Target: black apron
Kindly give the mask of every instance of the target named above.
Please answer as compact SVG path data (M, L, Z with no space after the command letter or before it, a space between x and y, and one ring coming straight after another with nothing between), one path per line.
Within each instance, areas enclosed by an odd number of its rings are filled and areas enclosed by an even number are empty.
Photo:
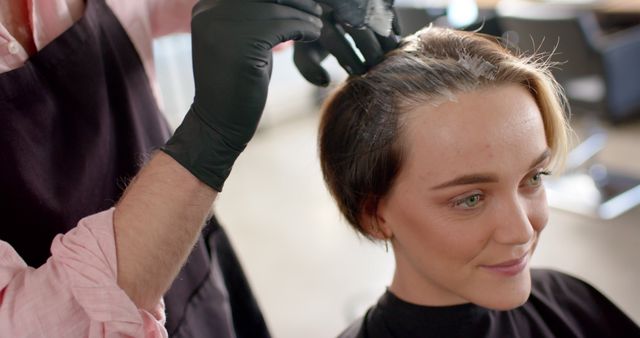
M129 180L136 174L151 152L163 144L170 135L170 130L157 105L141 60L127 34L104 0L88 0L83 17L65 32L30 58L24 66L0 75L0 209L3 220L0 229L0 238L10 243L30 266L37 267L44 263L50 255L50 245L55 235L69 231L83 217L112 207L119 198ZM195 248L165 298L167 309L167 329L172 337L195 337L250 338L269 337L266 326L237 259L223 230L213 218L206 227Z

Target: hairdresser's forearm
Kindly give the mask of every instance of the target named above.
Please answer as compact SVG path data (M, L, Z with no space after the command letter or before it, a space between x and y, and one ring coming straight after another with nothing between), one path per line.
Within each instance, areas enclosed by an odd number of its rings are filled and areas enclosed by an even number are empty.
M217 192L200 181L166 154L159 151L137 176L127 189L117 206L114 215L114 225L118 263L118 283L139 308L151 310L169 287L188 255L200 232Z

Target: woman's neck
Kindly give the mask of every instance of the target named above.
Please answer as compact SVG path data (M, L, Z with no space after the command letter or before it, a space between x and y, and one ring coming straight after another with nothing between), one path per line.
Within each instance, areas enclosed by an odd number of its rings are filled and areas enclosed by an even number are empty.
M389 289L396 297L406 302L418 305L433 306L446 306L463 304L470 302L448 290L446 286L440 285L422 274L411 264L409 260L402 256L397 252L395 252L396 267L393 279Z

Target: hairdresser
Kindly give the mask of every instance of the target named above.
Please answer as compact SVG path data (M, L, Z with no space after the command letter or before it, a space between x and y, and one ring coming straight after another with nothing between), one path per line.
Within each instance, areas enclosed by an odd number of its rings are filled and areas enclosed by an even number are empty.
M88 230L82 224L67 236L52 242L57 234L67 233L84 217L112 207L149 153L163 144L171 133L160 111L153 65L152 42L154 37L189 30L194 0L12 0L0 2L0 155L0 185L2 220L0 239L7 242L1 248L0 281L4 296L0 307L0 337L86 337L91 332L120 332L110 322L126 321L133 331L145 319L119 287L115 278L129 276L118 263L129 261L127 251L115 251L111 212L97 219L106 224ZM165 328L171 336L227 336L237 326L256 337L268 337L266 326L223 231L212 218L198 238L189 258L164 298L166 310L153 309L156 318L166 315ZM152 227L140 239L142 244L154 240ZM158 268L175 273L167 261L158 263ZM185 228L182 222L175 222L175 230ZM142 267L153 280L154 272ZM26 266L41 268L30 273Z
M319 6L312 0L263 1L204 0L197 4L192 13L193 59L196 93L193 105L176 133L131 181L124 194L120 190L134 174L144 155L164 142L169 133L153 96L146 65L150 46L144 44L144 32L167 29L161 23L173 20L179 1L165 8L165 16L126 16L126 12L140 10L134 5L105 0L70 1L14 1L2 3L0 42L3 46L0 79L2 166L0 181L4 221L0 231L0 336L12 337L167 337L166 321L174 321L169 332L174 337L268 337L267 331L227 241L215 221L206 222L210 207L229 173L234 161L252 137L264 106L271 72L271 47L286 40L311 41L319 38L321 23ZM343 40L335 44L325 38L310 44L296 46L296 61L303 73L321 83L327 76L318 63L332 50L353 58ZM336 10L352 22L342 22L350 28L365 25L373 12ZM341 16L330 14L337 3L327 3L324 18L339 33ZM355 67L372 65L362 59L340 62ZM375 45L375 34L367 37L362 49ZM167 295L167 311L162 297L180 272L177 281ZM180 270L196 242L188 264Z

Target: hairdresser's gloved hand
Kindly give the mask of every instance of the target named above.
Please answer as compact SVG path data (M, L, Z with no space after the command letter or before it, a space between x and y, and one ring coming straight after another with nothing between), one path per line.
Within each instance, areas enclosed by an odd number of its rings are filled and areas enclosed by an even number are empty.
M385 53L397 47L400 40L400 29L393 7L393 0L318 0L323 6L323 27L320 39L309 43L295 42L294 61L301 74L310 82L319 86L327 86L331 80L327 72L320 63L331 53L349 74L362 74L381 61ZM351 36L364 59L362 61L345 36L345 32Z
M392 22L395 15L393 11L393 0L316 0L320 3L325 5L333 11L336 22L351 27L359 29L368 28L382 36L388 36L392 29Z
M272 47L287 40L310 41L319 38L321 25L321 9L315 1L309 0L201 0L195 5L192 15L192 52L195 87L194 101L184 120L163 150L202 181L216 190L221 190L234 162L255 133L265 104L272 67Z

